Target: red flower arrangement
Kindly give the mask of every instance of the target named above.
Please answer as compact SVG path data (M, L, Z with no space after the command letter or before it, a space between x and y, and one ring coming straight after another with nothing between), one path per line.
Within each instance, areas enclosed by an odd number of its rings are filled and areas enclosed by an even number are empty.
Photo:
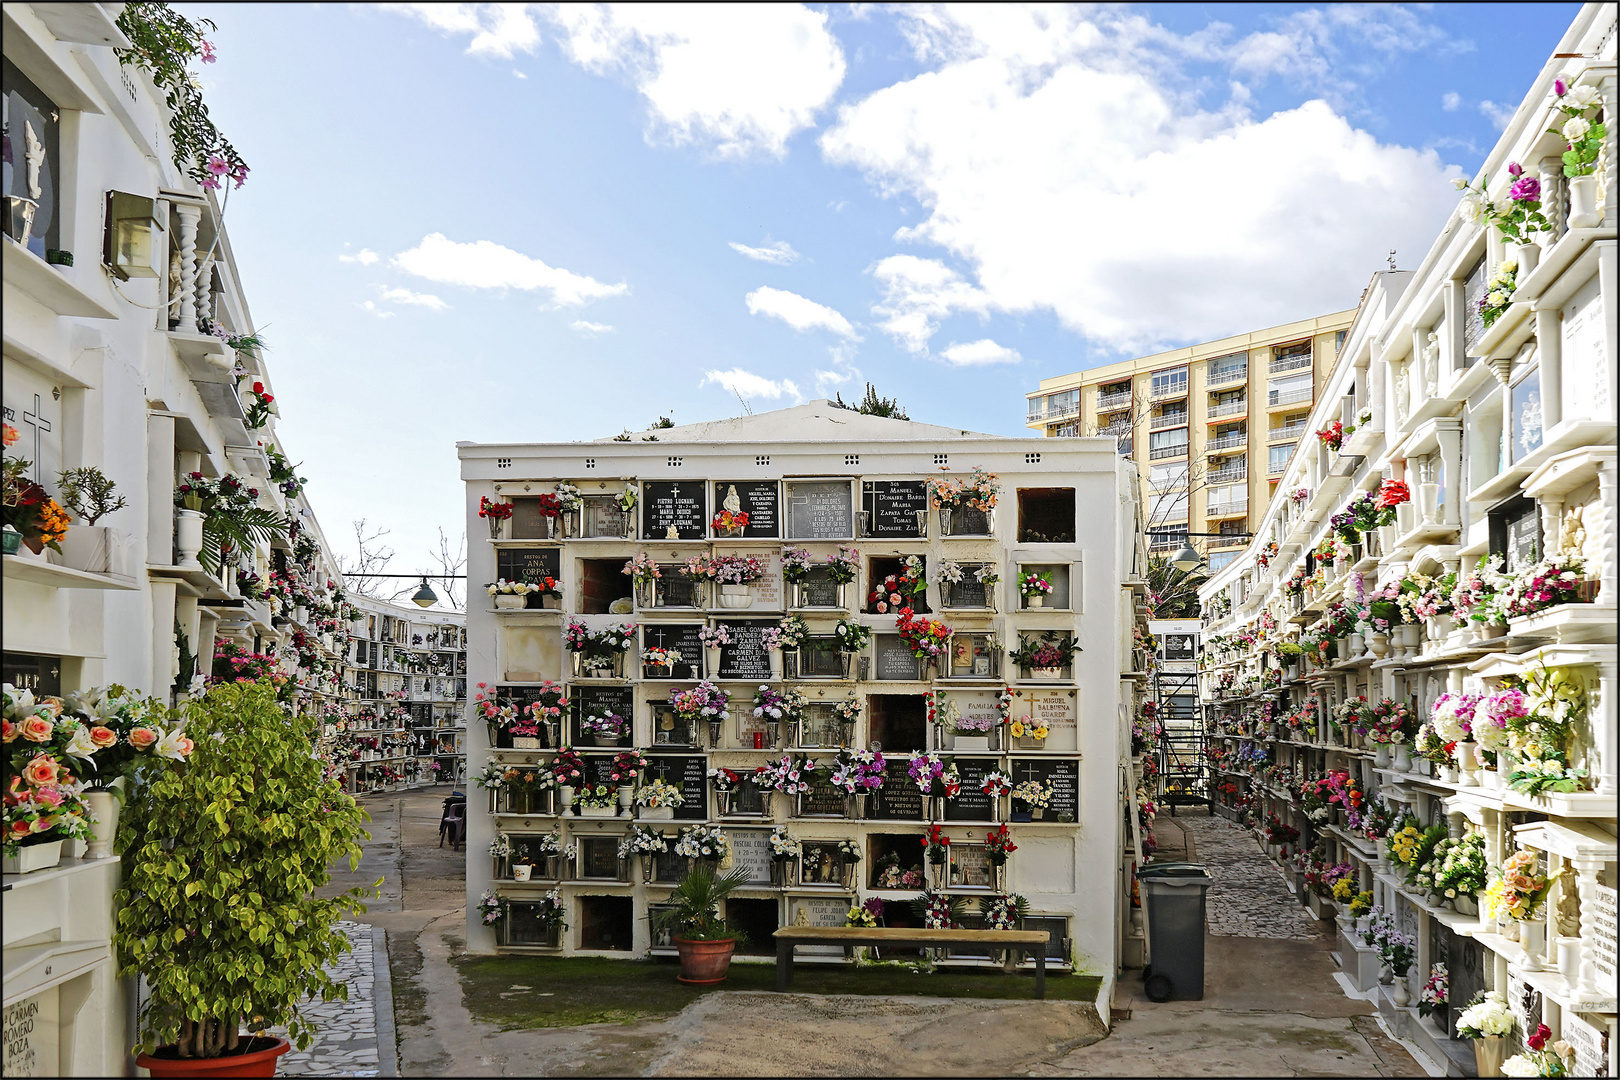
M1334 421L1325 428L1314 433L1322 443L1327 445L1332 450L1337 451L1341 449L1345 433L1343 425L1340 421Z
M1008 855L1017 850L1017 845L1012 842L1006 825L1002 825L997 829L986 833L986 844L988 856L994 865L1000 865L1004 863Z
M723 510L712 519L711 526L717 532L728 532L732 530L746 528L750 522L750 515L745 511L733 512L729 510Z
M925 848L928 860L935 865L942 865L947 862L950 838L942 835L941 826L937 824L932 824L928 834L920 838L920 842Z
M1410 501L1411 497L1408 485L1403 481L1391 479L1384 479L1381 483L1376 496L1376 504L1379 509L1390 509Z
M503 521L508 519L513 515L514 507L511 502L490 500L487 496L481 498L478 516L497 521Z

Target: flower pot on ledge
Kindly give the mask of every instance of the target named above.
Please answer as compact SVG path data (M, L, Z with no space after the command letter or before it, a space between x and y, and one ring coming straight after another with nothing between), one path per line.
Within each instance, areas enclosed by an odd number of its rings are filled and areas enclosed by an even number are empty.
M732 609L743 609L752 606L752 587L748 585L722 584L718 586L718 603L721 608Z
M278 1058L292 1048L286 1038L268 1036L242 1036L241 1043L246 1052L229 1056L210 1058L179 1058L175 1046L160 1047L154 1054L140 1054L135 1064L148 1070L150 1076L158 1078L187 1077L272 1077L276 1075Z

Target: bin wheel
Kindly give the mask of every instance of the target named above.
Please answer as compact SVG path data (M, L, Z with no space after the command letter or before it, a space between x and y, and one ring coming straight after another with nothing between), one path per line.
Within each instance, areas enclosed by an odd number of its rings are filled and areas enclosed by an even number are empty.
M1172 997L1173 987L1171 981L1166 975L1149 975L1145 982L1145 992L1150 1001L1157 1003L1167 1002Z
M1142 971L1142 976L1144 983L1152 975L1152 964L1145 964Z

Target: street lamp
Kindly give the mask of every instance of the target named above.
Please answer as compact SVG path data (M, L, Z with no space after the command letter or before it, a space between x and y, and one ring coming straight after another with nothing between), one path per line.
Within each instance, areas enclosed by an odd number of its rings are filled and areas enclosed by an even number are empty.
M425 574L421 579L421 584L419 588L411 598L414 603L423 608L429 608L437 604L438 598L427 582Z
M1191 573L1199 568L1202 564L1202 559L1198 552L1189 543L1184 544L1171 560L1171 564L1185 573Z
M1179 529L1150 529L1145 532L1150 537L1155 536L1182 537L1184 542L1181 547L1170 560L1171 565L1185 573L1189 574L1201 568L1203 559L1190 543L1190 537L1198 537L1247 540L1252 538L1252 533L1223 533L1189 532Z

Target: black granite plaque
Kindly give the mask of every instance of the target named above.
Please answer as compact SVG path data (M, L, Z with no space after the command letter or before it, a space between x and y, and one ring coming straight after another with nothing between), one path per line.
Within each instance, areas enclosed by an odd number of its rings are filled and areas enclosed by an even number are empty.
M658 647L678 650L685 662L674 665L673 675L666 675L666 669L661 666L644 665L643 677L670 678L681 680L691 680L699 678L703 655L703 646L699 634L700 626L696 624L642 624L642 650Z
M497 578L509 581L523 581L540 584L547 577L555 579L560 578L561 549L552 547L527 547L523 548L502 548L497 550Z
M957 767L962 783L958 796L945 802L944 818L949 821L984 821L993 819L991 797L982 791L983 777L998 768L997 759L957 758L953 759Z
M907 772L909 763L906 758L894 757L885 761L885 785L870 796L870 817L880 820L902 820L919 821L923 819L924 803L922 794Z
M852 499L850 483L846 481L790 481L787 485L787 537L793 539L849 539L852 531Z
M1068 759L1035 759L1023 758L1012 761L1012 780L1014 785L1031 779L1051 783L1052 797L1042 820L1058 820L1063 813L1070 815L1071 820L1078 821L1078 791L1079 762Z
M628 722L633 721L634 689L629 686L617 685L605 686L576 684L570 685L569 692L573 705L571 742L576 746L584 740L579 725L585 714L605 709L622 717Z
M723 679L756 682L767 682L771 676L769 653L764 649L761 632L765 627L776 625L777 620L755 620L747 621L723 620L720 624L728 629L733 643L722 646L719 677Z
M818 776L811 786L811 790L801 796L800 813L806 816L845 816L845 793L831 783L830 779Z
M719 514L730 491L734 489L738 496L741 510L749 515L749 524L743 529L742 536L748 538L774 538L780 536L779 486L776 480L763 481L715 481L713 504Z
M922 535L917 512L928 508L926 480L910 481L871 481L863 483L863 509L868 513L868 533L874 537L914 538Z
M803 607L837 607L839 601L838 584L830 579L827 569L818 567L812 570L798 585L797 605Z
M674 809L674 816L679 819L703 821L708 817L706 756L700 755L660 755L648 755L651 766L647 774L681 788L684 799L682 805Z
M645 481L642 485L642 538L650 540L674 539L685 540L700 540L707 538L707 518L705 510L705 485L700 481Z

